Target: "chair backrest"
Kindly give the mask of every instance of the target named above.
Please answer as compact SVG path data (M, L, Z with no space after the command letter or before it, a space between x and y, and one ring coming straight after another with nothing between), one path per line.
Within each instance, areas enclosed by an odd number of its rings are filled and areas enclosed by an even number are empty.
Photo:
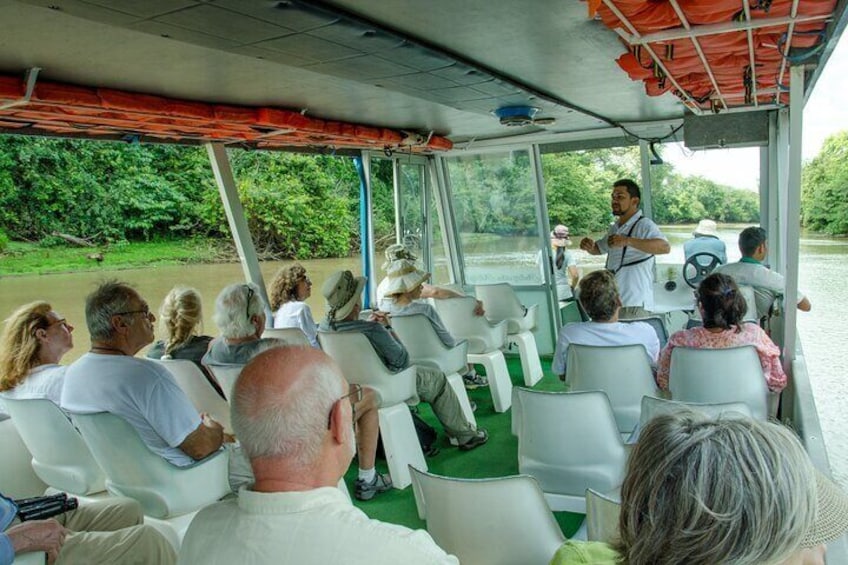
M583 497L587 488L608 492L622 483L627 455L606 394L599 391L575 392L546 392L523 388L518 388L521 407L521 420L518 432L519 472L535 476L545 493L556 493Z
M669 386L672 399L685 402L712 403L745 402L749 407L754 417L758 419L766 419L768 415L768 390L758 355L753 345L722 349L702 349L683 347L676 347L672 350L670 367Z
M43 494L47 486L35 473L31 464L32 456L22 440L12 419L0 417L0 469L0 492L12 499L38 496Z
M624 319L619 321L626 323L641 322L647 323L653 328L657 335L659 342L661 348L665 347L668 341L669 334L663 318L658 316L649 316L642 318Z
M273 338L280 339L291 345L310 346L309 340L301 329L297 327L283 327L279 328L265 328L262 335L263 338Z
M502 321L492 325L484 316L475 316L476 298L467 296L447 299L434 300L433 303L447 329L455 338L468 340L468 353L488 353L503 347L507 338L507 323Z
M401 403L411 399L417 399L415 370L411 367L397 373L393 373L387 369L365 336L356 332L318 332L318 339L324 352L334 359L342 369L344 375L348 382L369 386L378 392L383 406Z
M392 316L392 326L407 350L412 364L437 368L446 374L457 373L464 374L467 360L467 341L461 340L454 348L448 348L441 340L427 317L422 314Z
M427 529L438 545L447 552L456 556L463 565L547 565L563 541L564 537L535 480L528 476L515 476L490 479L457 479L430 474L410 467L416 500L425 510Z
M520 318L524 316L525 311L523 306L509 283L495 283L475 286L475 292L477 299L483 302L487 318L492 321L496 321L507 320L513 318Z
M685 402L646 396L642 400L642 409L640 427L642 427L655 417L664 414L671 414L683 410L690 410L697 411L711 418L724 417L753 417L751 410L748 405L743 402L711 403L705 403Z
M177 359L157 361L168 369L181 389L184 391L199 413L208 413L227 430L231 430L229 404L214 389L198 366L193 361Z
M240 364L206 364L205 366L210 370L221 387L228 400L231 398L233 388L239 375L244 365Z
M32 454L32 467L36 474L48 485L59 490L78 495L100 492L105 490L105 474L93 457L88 447L67 416L49 399L5 399L5 405L14 422L22 439Z
M614 499L591 489L586 490L586 514L587 540L609 543L618 537L618 527L620 511L620 501Z
M180 515L196 510L217 500L229 492L228 477L228 457L226 451L220 451L193 465L186 467L174 466L147 448L134 428L123 419L111 413L102 412L91 414L72 414L72 418L89 446L94 457L106 474L106 487L111 493L136 499L141 505L146 515L157 518L164 518Z
M747 285L739 285L740 294L745 298L746 304L746 311L742 318L742 321L759 323L759 318L756 303L756 295L754 287Z
M614 346L594 346L571 344L568 348L566 368L568 380L572 391L600 390L606 393L613 411L619 431L623 433L630 433L639 422L642 397L646 395L656 395L658 391L654 380L650 362L644 347L640 345Z

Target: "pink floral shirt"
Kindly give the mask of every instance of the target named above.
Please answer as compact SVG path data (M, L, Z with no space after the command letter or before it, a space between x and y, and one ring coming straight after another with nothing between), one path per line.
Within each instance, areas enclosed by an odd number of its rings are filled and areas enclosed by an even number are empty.
M757 324L743 323L741 331L737 333L735 327L717 333L713 333L702 327L694 328L677 332L672 335L659 357L657 376L657 384L663 390L668 390L670 364L672 349L677 346L706 349L720 349L748 345L754 346L760 359L763 371L769 390L774 391L780 391L785 387L787 380L780 361L780 350Z

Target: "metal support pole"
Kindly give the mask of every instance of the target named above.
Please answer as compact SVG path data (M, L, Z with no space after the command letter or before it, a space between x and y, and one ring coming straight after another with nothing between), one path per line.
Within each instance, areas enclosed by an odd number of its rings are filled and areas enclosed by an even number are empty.
M774 242L769 252L768 260L772 269L785 274L785 246L786 239L779 237L779 233L785 235L787 220L787 205L790 189L788 173L790 138L790 122L789 111L784 109L779 112L777 134L778 138L777 149L778 200L773 205L776 221Z
M370 308L376 292L376 284L373 280L374 264L373 225L371 211L372 207L371 202L370 177L370 155L367 151L363 151L360 156L354 158L354 163L360 179L360 239L362 266L362 273L367 279L365 294L363 301L363 308Z
M797 310L796 306L798 291L800 226L801 216L800 212L801 194L802 141L804 98L804 68L801 64L790 67L790 140L788 166L788 193L785 232L786 281L785 304L784 368L791 372L791 361L795 359L797 336Z
M639 145L640 150L641 178L642 183L641 192L642 196L640 202L644 216L651 218L653 217L652 210L652 190L650 162L651 156L648 142L640 138Z
M242 205L240 201L225 146L220 143L207 143L206 146L215 178L224 207L231 233L233 237L246 280L257 285L265 303L266 327L272 327L273 317L270 309L268 296L253 242L250 234Z

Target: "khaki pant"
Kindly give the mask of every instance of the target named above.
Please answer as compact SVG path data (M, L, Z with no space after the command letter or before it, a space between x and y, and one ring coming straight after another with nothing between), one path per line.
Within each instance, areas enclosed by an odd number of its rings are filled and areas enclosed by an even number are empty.
M447 383L445 375L441 371L418 368L416 377L417 393L421 400L429 403L434 413L450 437L456 437L460 445L476 435L476 428L465 418L458 400L453 390Z
M56 561L57 565L157 564L170 565L176 563L176 553L168 541L151 526L143 525L143 515L140 505L134 500L123 498L111 498L82 506L77 509L55 517L58 522L71 531L67 536Z

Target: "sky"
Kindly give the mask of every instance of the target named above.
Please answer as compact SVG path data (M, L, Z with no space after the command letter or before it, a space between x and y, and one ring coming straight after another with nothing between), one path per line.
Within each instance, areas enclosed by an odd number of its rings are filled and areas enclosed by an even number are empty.
M848 108L845 103L848 86L848 33L843 33L822 74L817 82L804 110L803 125L802 156L804 160L812 159L819 151L828 136L848 128ZM754 191L758 190L759 166L759 148L722 149L689 151L680 144L668 144L663 154L664 159L672 163L677 171L689 175L701 175L719 183Z

